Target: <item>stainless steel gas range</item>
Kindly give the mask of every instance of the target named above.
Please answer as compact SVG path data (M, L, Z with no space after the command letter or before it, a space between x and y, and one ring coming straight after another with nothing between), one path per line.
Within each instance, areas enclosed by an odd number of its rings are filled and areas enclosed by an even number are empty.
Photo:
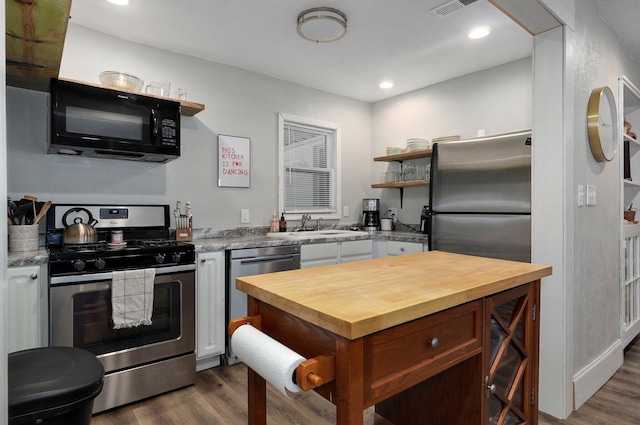
M192 244L169 239L170 218L168 205L93 205L59 204L51 206L47 218L47 246L50 251L49 276L50 328L50 346L78 346L94 353L105 367L104 389L94 403L94 413L192 384L195 380L195 249ZM135 324L115 329L112 290L115 276L121 277L125 273L137 270L151 271L152 303L151 324ZM70 223L92 223L97 233L97 242L65 243L65 230Z

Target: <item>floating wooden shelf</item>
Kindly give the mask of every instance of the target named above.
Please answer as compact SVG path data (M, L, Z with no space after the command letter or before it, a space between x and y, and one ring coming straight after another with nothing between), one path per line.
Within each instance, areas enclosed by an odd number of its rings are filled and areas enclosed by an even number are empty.
M385 162L401 162L409 160L431 157L432 153L432 149L427 149L425 150L419 150L397 154L377 157L374 157L374 161ZM400 208L402 208L403 202L403 191L405 187L413 187L429 185L429 180L417 180L413 181L407 181L372 184L371 188L396 188L400 189Z
M422 158L430 157L432 154L432 149L425 150L420 150L391 155L382 156L374 158L374 161L389 162L395 162L393 161L401 162L407 160L417 159Z
M152 95L144 93L125 90L121 89L116 89L119 91L138 95L167 100L171 100L180 103L181 107L181 114L185 116L193 116L199 112L203 111L205 108L204 104L171 98L159 96ZM114 89L114 88L106 86L99 84L76 80L64 78L59 78L62 80L90 86L108 89Z
M429 180L416 180L414 181L410 181L392 182L386 183L372 184L371 188L400 188L420 186L425 186L429 184Z

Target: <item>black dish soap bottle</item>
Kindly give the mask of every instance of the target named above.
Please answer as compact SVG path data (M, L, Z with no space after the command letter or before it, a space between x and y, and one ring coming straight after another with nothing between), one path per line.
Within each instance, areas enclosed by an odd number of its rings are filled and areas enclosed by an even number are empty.
M284 212L282 212L279 222L279 231L282 232L286 232L287 230L286 228L287 224L284 216Z

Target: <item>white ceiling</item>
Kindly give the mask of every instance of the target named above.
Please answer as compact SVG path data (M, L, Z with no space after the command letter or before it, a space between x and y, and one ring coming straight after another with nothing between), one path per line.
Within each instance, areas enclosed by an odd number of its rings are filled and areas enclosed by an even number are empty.
M437 17L429 11L447 1L440 0L353 0L346 2L331 0L131 0L132 4L125 7L115 6L103 0L77 0L72 3L71 16L72 23L143 44L207 59L364 101L373 102L467 74L530 56L532 48L532 37L486 0L479 0L444 18ZM303 39L296 34L296 18L302 10L321 6L336 7L348 16L348 31L345 37L333 43L314 43ZM491 26L492 32L486 39L468 40L467 31L477 26ZM394 81L395 87L387 91L377 87L384 78ZM626 0L632 4L638 0Z

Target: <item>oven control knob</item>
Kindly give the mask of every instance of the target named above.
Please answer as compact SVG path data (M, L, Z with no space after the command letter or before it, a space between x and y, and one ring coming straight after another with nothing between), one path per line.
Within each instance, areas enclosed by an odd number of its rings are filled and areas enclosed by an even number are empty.
M172 256L172 261L176 263L180 262L181 258L181 254L179 253L174 253Z
M95 260L95 267L100 270L104 268L106 264L105 260L101 258L99 258Z
M86 264L84 260L74 260L72 263L73 266L76 271L81 271L85 269Z
M164 263L165 259L165 255L163 254L158 254L155 256L155 260L157 264L161 264Z

